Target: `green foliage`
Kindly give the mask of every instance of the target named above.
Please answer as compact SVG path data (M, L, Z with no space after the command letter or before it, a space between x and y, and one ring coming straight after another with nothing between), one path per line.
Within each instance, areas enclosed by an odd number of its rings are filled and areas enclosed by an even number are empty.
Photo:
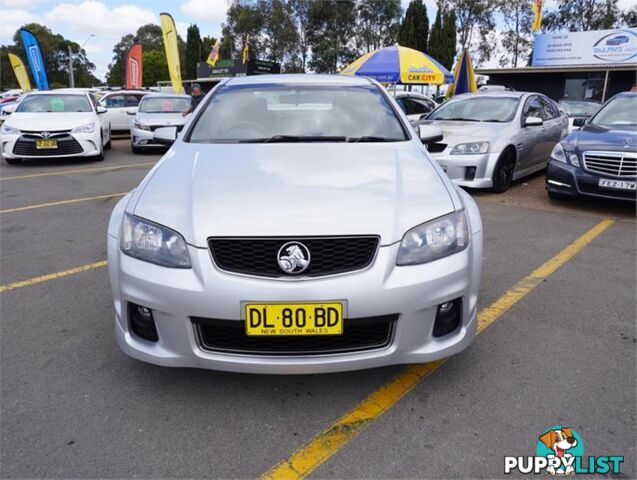
M50 86L57 85L68 87L69 83L69 54L68 47L70 46L74 56L74 69L75 85L80 88L102 84L92 73L95 69L95 65L88 60L85 51L80 49L80 45L65 38L59 34L54 34L48 27L35 23L23 25L36 36L40 44ZM7 54L13 53L19 56L24 63L29 74L31 84L35 89L35 83L32 76L20 34L18 29L13 37L13 44L1 47L0 58L3 75L1 88L14 88L18 85L9 62Z
M217 40L215 37L209 36L203 36L201 43L201 50L200 61L206 61L213 47Z
M273 61L283 64L295 64L299 55L299 36L294 19L294 11L292 3L284 0L270 0L266 5L264 15L265 19L263 32L265 37L263 45L267 54L267 59Z
M200 60L202 52L202 41L200 35L199 28L195 25L191 24L188 28L187 33L187 37L185 51L184 66L186 79L195 79L197 75L197 64Z
M428 52L429 20L426 7L421 0L412 0L408 7L398 33L398 42L400 45L415 49L424 52Z
M618 7L618 0L561 0L558 4L556 9L545 14L542 23L544 29L550 31L564 30L575 31L583 31L604 29L608 29L620 26L625 21L623 15L630 15L630 9L622 15Z
M115 86L119 86L124 84L124 70L125 60L127 53L130 48L136 41L142 44L145 61L147 52L157 52L164 56L164 64L166 64L164 46L161 26L152 24L147 24L139 27L136 33L123 36L113 49L114 56L111 64L109 65L106 77L108 85ZM178 36L178 45L181 62L181 72L182 78L186 79L185 63L186 44L180 36ZM155 85L155 81L146 84L146 64L144 61L144 85L149 86ZM169 73L166 67L164 74L159 80L169 80Z
M400 19L402 14L402 10L400 0L359 0L357 8L358 15L356 36L358 45L362 47L364 51L372 51L377 49L395 44L400 26ZM425 47L426 45L426 32L425 34Z
M157 50L143 51L143 82L145 86L152 86L156 85L158 81L162 81L169 80L168 68L165 53Z
M504 52L500 58L500 65L517 67L520 60L529 56L531 50L532 40L531 30L534 17L532 10L529 8L527 0L498 0L498 9L504 21L504 27L501 32L501 41Z
M453 63L456 53L456 17L454 11L444 12L440 9L438 9L430 34L428 44L428 54L438 61L450 71L453 67Z

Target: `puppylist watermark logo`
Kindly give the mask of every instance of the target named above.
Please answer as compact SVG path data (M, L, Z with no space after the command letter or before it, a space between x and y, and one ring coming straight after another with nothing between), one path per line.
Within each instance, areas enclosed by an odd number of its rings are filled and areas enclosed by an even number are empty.
M546 474L554 476L559 476L579 474L618 474L625 457L616 455L584 457L584 442L574 429L561 426L554 426L543 432L537 439L535 456L504 456L504 473L509 474L517 471L523 474Z

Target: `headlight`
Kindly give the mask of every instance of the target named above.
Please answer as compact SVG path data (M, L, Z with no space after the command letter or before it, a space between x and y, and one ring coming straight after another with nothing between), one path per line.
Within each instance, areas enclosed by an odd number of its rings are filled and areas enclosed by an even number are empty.
M472 142L470 143L465 143L456 145L451 151L450 154L480 154L487 153L489 150L490 142Z
M136 120L134 120L133 123L133 128L142 129L140 130L150 131L150 127L147 125L141 123Z
M461 210L420 225L412 229L405 234L401 242L396 263L398 266L421 264L433 261L459 252L465 249L469 243L469 235L467 221L464 210Z
M9 135L18 135L22 132L21 131L5 124L3 124L0 128L0 134Z
M94 132L96 128L96 124L97 123L94 122L78 127L71 129L71 133L89 133L89 134Z
M120 238L120 247L123 253L132 257L162 266L177 268L192 268L185 240L179 233L149 221L138 218L125 213Z
M561 143L557 143L553 149L550 156L553 159L563 163L566 163L566 154L564 149Z

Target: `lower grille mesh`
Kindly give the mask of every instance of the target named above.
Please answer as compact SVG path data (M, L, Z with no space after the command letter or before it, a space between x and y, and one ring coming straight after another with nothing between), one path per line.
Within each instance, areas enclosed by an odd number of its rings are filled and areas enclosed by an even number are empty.
M197 317L191 317L202 349L211 351L259 355L290 355L339 353L376 349L389 345L398 314L374 317L351 319L344 319L343 335L313 336L273 336L267 337L249 336L245 335L245 325L243 321L213 319Z

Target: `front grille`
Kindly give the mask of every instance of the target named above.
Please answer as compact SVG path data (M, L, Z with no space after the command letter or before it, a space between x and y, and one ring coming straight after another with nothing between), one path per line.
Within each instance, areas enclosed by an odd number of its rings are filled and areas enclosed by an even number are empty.
M272 277L292 277L281 270L278 265L277 256L280 248L285 244L291 241L298 241L304 244L310 252L310 263L308 268L302 273L302 277L330 275L354 271L365 268L372 263L378 246L379 239L375 236L358 236L356 237L317 237L309 238L297 237L275 238L209 238L209 246L215 263L220 269L231 272L257 276Z
M36 149L35 142L44 138L40 136L30 135L22 135L16 142L13 151L13 155L34 156L41 156L45 157L76 154L84 152L81 146L70 134L63 134L61 135L52 135L49 138L57 140L58 144L58 148L54 149Z
M178 133L179 132L183 129L183 126L185 125L149 125L149 127L150 131L154 131L159 128L171 127L172 126L176 127Z
M635 177L637 174L637 153L631 152L596 152L592 151L583 153L583 158L584 168L590 172L608 176L627 178Z
M446 149L447 145L446 143L431 143L426 145L427 150L431 153L438 153L442 152Z
M398 314L373 317L352 319L344 319L343 334L339 335L313 336L273 336L263 337L246 335L244 321L214 319L195 317L191 317L201 349L209 351L247 354L256 355L293 355L343 353L383 348L390 344Z

